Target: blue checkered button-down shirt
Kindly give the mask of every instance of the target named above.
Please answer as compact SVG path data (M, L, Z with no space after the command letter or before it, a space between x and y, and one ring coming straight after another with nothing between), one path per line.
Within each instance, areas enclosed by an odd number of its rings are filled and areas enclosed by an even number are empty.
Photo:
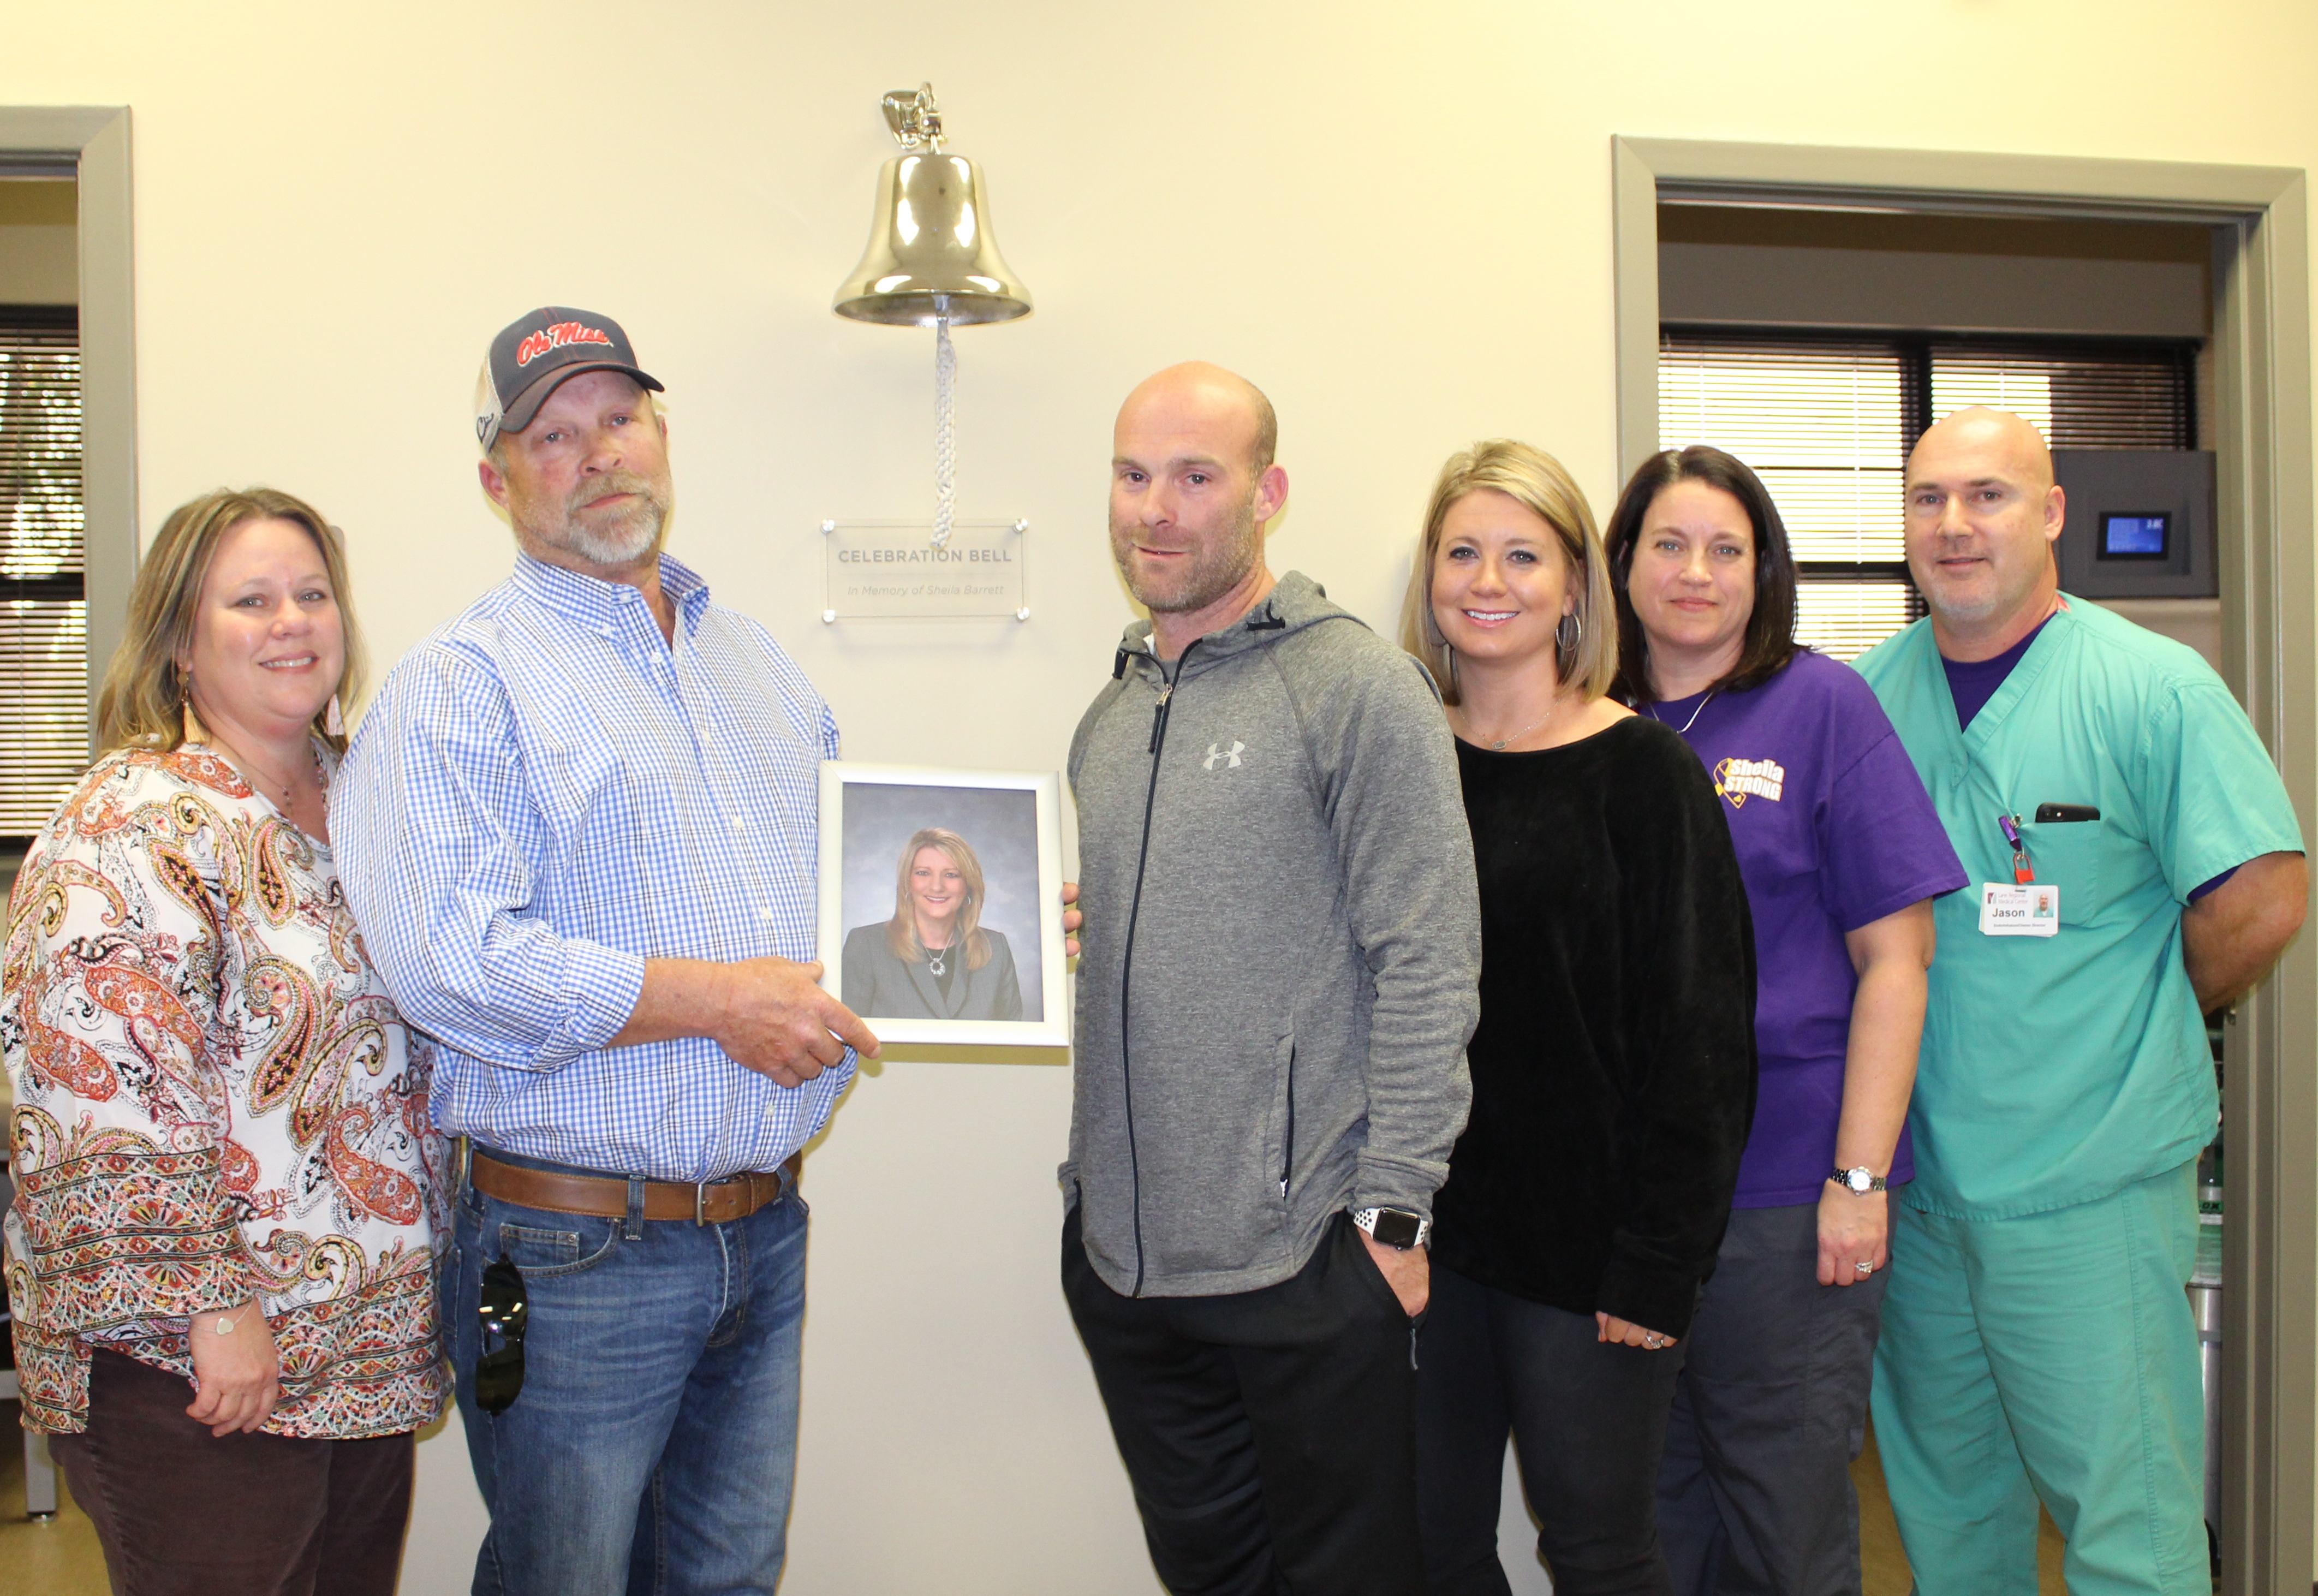
M606 1050L638 1000L646 958L815 957L817 764L839 752L834 717L803 673L759 624L714 604L699 576L664 556L660 578L678 616L671 650L640 591L520 557L513 576L398 663L370 709L329 796L334 856L365 942L405 1018L439 1041L431 1098L437 1125L502 1151L615 1173L692 1181L775 1167L820 1129L853 1071L853 1059L795 1089L741 1067L702 1037Z

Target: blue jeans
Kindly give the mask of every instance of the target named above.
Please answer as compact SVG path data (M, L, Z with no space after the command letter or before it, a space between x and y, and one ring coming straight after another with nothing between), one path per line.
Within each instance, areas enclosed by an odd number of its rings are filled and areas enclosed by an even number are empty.
M475 1567L475 1596L732 1596L773 1592L783 1565L795 1458L808 1211L794 1191L743 1220L722 1225L567 1215L501 1202L466 1187L458 1196L452 1248L439 1275L443 1313L473 1471L491 1521ZM503 1253L522 1271L530 1304L521 1394L505 1412L486 1415L473 1399L481 1333L477 1307L481 1270ZM569 1167L493 1153L501 1162L554 1170Z

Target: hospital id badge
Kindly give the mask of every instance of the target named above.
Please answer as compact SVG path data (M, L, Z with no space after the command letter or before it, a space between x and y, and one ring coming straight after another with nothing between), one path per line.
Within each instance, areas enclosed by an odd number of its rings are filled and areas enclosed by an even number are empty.
M2032 883L2022 884L1988 883L1981 885L1980 930L1986 936L2051 937L2058 933L2059 887L2055 884Z

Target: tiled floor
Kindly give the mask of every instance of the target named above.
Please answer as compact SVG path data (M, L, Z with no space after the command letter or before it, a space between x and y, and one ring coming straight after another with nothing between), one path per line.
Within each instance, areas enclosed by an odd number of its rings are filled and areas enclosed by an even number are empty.
M22 1516L22 1464L14 1403L0 1403L0 1570L6 1571L5 1590L16 1596L104 1596L107 1587L102 1557L91 1523L60 1489L61 1509L52 1520L28 1522ZM1872 1432L1866 1449L1853 1469L1861 1501L1864 1596L1908 1596L1911 1582L1886 1494ZM2039 1549L2040 1596L2066 1596L2060 1573L2062 1541L2048 1518L2042 1526Z
M101 1552L92 1524L72 1502L59 1481L59 1511L52 1519L29 1521L23 1515L23 1457L17 1403L0 1401L0 1589L24 1596L104 1596L109 1588Z
M1864 1596L1909 1596L1911 1578L1884 1484L1872 1426L1864 1449L1851 1470L1860 1501ZM2038 1556L2040 1596L2067 1596L2061 1570L2063 1542L2051 1519L2040 1512Z

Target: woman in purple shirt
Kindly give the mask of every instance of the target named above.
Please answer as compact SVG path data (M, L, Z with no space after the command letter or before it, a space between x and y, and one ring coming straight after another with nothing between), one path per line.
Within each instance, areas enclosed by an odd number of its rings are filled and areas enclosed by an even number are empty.
M1660 1472L1659 1529L1677 1591L1688 1596L1730 1592L1831 1596L1860 1591L1857 1512L1847 1465L1860 1451L1894 1206L1885 1191L1911 1174L1906 1123L1935 945L1930 900L1967 879L1909 760L1870 688L1850 668L1795 643L1795 568L1778 512L1754 471L1723 451L1696 445L1645 462L1622 493L1605 538L1620 611L1622 696L1682 734L1713 777L1747 885L1756 950L1758 1096L1729 1226L1692 1329Z

